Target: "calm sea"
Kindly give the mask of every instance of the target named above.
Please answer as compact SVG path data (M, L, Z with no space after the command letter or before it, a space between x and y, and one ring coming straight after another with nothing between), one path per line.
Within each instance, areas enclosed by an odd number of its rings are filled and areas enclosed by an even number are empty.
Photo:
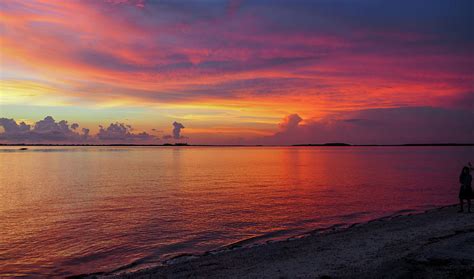
M438 206L456 203L459 188L458 176L463 165L474 158L474 147L34 147L21 151L16 147L1 147L0 152L0 276L62 276L116 270L122 267L138 268L159 263L163 260L184 253L197 253L215 249L243 240L252 239L260 241L297 235L307 231L339 224L350 224L388 215L418 211Z

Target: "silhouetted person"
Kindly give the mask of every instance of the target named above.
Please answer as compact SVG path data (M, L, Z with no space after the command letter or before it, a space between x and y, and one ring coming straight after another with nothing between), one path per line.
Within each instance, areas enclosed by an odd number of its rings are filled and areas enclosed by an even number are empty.
M471 167L472 169L470 162L468 168L467 166L463 168L459 179L461 184L460 193L459 192L460 206L460 210L457 212L463 212L463 201L467 199L468 208L468 212L471 212L471 199L473 195L472 190L471 184L472 182L472 177L470 173Z

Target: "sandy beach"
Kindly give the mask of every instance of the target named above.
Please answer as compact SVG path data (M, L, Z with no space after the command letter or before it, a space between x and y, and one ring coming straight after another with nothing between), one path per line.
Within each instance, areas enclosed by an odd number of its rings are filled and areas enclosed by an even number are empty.
M183 257L169 261L163 265L138 271L119 274L105 274L98 277L113 278L268 278L419 278L474 278L474 213L457 213L458 209L455 205L431 210L418 214L394 216L354 225L349 228L322 232L315 231L303 237L290 239L247 248L235 246L223 251L190 257Z

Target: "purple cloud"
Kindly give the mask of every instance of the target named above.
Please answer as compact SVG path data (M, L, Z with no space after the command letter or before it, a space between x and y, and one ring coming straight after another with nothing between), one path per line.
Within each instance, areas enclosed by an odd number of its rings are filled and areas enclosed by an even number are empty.
M70 126L66 120L62 120L58 122L51 116L47 116L42 120L38 121L32 126L22 122L18 124L14 119L0 118L0 127L3 127L3 132L0 133L0 142L13 143L79 143L145 143L156 143L160 138L145 132L134 133L132 126L121 123L112 123L106 128L101 126L97 135L91 136L89 128L81 128L82 133L76 132L80 124L74 123Z
M17 134L29 131L31 127L32 126L25 124L27 123L22 122L18 125L14 119L0 118L0 126L2 126L3 127L5 132L3 133L13 134Z
M181 135L181 129L183 129L185 128L183 124L177 122L173 122L173 137L174 139L178 139L183 138Z
M157 137L149 134L145 132L137 133L133 133L132 130L133 130L132 126L121 123L112 123L106 128L99 126L100 130L96 136L100 141L109 142L125 142L130 143L137 142L148 142L152 141L157 140Z
M183 139L187 138L181 135L181 130L185 128L183 124L175 121L175 122L172 123L173 126L172 135L165 135L164 134L163 139L168 140L175 139L173 140Z
M306 120L305 124L301 124L301 118L297 114L289 115L280 125L280 131L271 136L263 138L259 143L268 144L301 144L335 142L345 142L355 144L392 144L415 143L446 143L450 142L465 143L474 143L474 112L467 110L457 110L427 107L406 107L403 108L371 109L335 114L320 120Z
M299 124L303 119L297 114L290 114L292 115L288 115L279 126L284 131L290 131L297 128Z
M63 120L56 122L53 117L47 116L43 120L37 121L33 127L22 122L18 125L14 119L0 118L0 126L4 127L4 132L0 134L0 140L11 141L17 141L40 142L46 141L55 142L57 141L62 142L66 141L71 142L75 142L83 139L84 136L74 131L78 126L77 124L72 124L76 128L71 129L69 126L67 121Z

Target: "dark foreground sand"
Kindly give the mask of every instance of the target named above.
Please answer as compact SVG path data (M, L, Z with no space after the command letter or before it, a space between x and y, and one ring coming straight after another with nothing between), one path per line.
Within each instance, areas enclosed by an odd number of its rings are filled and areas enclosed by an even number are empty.
M178 261L173 263L136 272L105 276L117 278L269 278L430 278L474 278L474 213L457 213L457 207L451 206L432 210L420 214L380 219L339 231L320 233L313 233L303 238L271 243L249 248L235 248L221 253L209 253L195 258Z

